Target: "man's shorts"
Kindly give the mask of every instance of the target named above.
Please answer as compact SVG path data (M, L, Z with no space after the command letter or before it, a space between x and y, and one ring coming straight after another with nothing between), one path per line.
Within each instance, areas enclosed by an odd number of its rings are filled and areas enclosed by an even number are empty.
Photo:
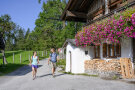
M53 68L55 68L56 70L57 66L56 63L51 62L52 69Z
M32 67L37 69L38 67L38 65L32 65Z

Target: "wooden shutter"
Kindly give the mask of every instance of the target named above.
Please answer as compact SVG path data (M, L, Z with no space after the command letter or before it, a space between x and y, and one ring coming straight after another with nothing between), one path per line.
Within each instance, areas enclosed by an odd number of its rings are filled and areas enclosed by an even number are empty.
M96 46L94 46L94 56L96 59Z
M94 54L95 58L100 58L100 46L94 46Z
M100 58L100 46L97 47L98 51L98 58Z
M117 57L121 57L121 44L116 44L116 55Z
M112 44L112 50L111 54L112 52L112 57L115 57L115 46L116 45Z
M103 57L107 57L107 43L103 43Z
M111 53L110 54L111 50L110 49L111 45L109 44L107 44L107 57L108 57L112 56L110 55Z

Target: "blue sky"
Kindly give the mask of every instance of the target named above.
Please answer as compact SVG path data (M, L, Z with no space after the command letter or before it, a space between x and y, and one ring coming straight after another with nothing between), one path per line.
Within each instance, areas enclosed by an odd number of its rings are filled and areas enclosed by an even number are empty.
M43 9L41 9L42 5L43 4L39 4L38 1L39 0L0 0L0 16L5 14L9 14L11 17L13 22L14 22L19 25L26 30L29 28L31 29L29 30L33 30L35 26L35 21L38 17L39 12ZM45 0L43 1L47 2Z

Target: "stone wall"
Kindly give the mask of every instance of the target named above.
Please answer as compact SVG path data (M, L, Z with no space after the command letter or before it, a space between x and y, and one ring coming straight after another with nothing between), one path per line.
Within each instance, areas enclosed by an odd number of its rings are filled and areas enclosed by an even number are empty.
M89 74L95 75L99 75L101 77L111 78L117 75L119 77L121 77L121 71L120 60L118 59L113 59L108 61L104 60L96 59L92 59L94 60L87 60L84 62L85 64L84 68L85 66L85 72Z

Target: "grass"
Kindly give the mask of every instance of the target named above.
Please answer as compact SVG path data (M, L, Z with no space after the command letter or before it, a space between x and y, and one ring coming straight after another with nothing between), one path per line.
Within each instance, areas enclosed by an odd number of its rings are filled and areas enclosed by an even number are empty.
M0 76L10 73L11 72L12 72L21 67L25 65L23 64L9 64L2 66L1 64L0 69L0 73L1 71Z
M87 76L98 77L98 75L90 75L86 73L76 74L69 72L64 72L62 73L73 75L78 75Z
M65 59L61 59L63 60L59 60L57 63L57 66L61 68L62 68L63 71L65 71L66 64L66 60Z
M25 66L23 65L28 65L29 63L29 55L31 57L33 55L33 51L25 51L19 50L17 51L6 51L5 54L6 58L8 62L8 64L7 65L3 65L2 63L3 59L2 61L2 55L0 52L0 75L4 75L9 73L12 72L20 67ZM49 51L47 56L46 57L44 53L43 52L44 56L42 56L42 51L38 51L37 53L39 57L40 61L41 60L48 57L49 55ZM13 61L13 52L14 54L14 64ZM20 61L20 53L21 55L21 64Z

